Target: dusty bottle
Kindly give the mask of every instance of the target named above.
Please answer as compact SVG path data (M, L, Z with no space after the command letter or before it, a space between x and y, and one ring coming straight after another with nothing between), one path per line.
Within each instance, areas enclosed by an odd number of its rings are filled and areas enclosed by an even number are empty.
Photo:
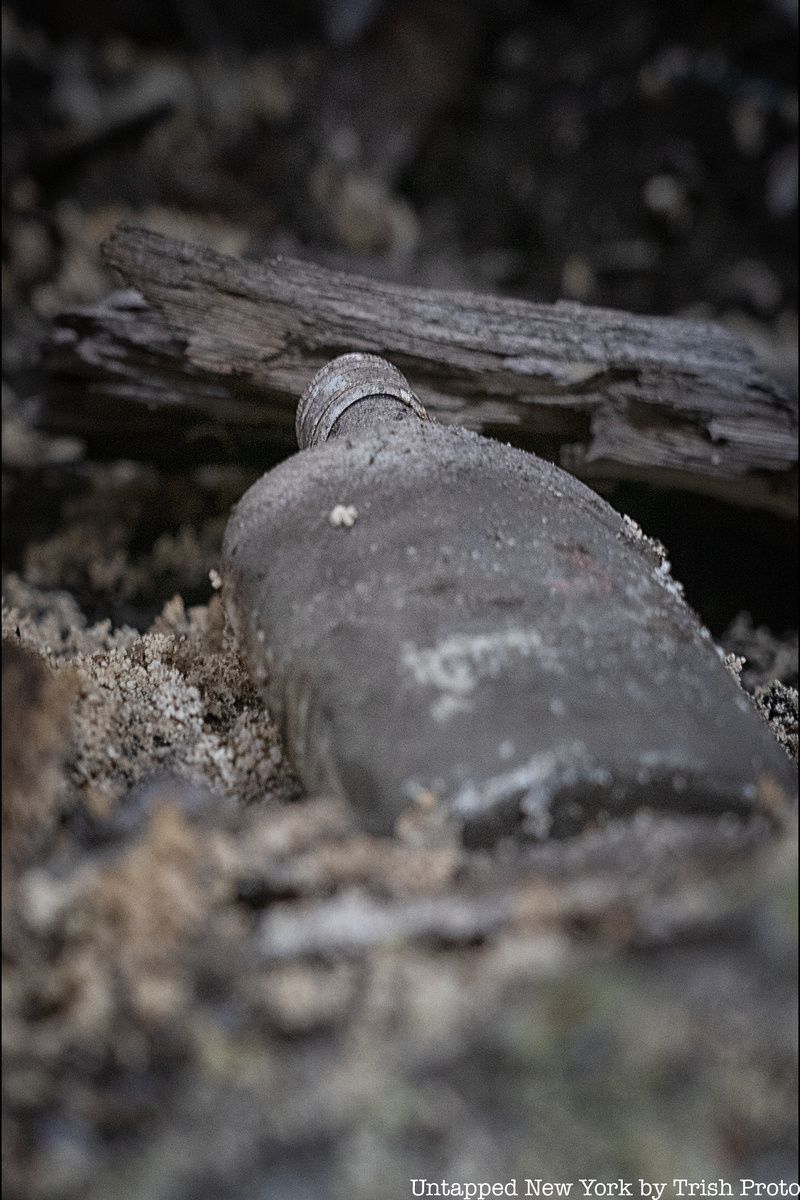
M518 825L532 837L565 835L604 814L614 815L642 806L706 812L756 812L765 790L794 794L794 771L685 601L656 545L573 476L527 452L430 420L401 374L375 355L351 354L334 360L317 374L297 407L298 453L263 476L237 504L226 532L223 561L225 603L251 669L283 726L287 745L306 787L346 795L367 831L389 834L399 813L416 802L443 804L462 821L467 840L486 841Z

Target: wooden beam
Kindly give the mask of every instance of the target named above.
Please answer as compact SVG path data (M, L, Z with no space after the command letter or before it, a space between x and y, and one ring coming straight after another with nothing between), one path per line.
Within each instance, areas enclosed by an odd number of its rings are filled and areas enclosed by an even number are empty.
M380 282L281 257L260 264L238 260L141 229L122 226L105 245L105 256L136 292L119 293L94 306L60 317L49 362L61 396L48 414L49 427L87 435L94 419L128 419L140 432L136 453L159 458L155 445L146 453L147 433L213 421L259 448L272 436L289 442L297 399L318 366L344 350L372 351L384 355L404 371L425 405L439 419L506 437L552 457L587 480L634 479L716 495L733 503L797 515L797 402L782 383L768 376L750 349L727 330L707 322L644 316L562 302L552 305L463 292L448 292Z

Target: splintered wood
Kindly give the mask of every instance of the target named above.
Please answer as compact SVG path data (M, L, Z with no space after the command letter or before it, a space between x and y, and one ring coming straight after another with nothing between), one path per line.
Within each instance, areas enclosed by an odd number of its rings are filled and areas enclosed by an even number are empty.
M381 353L402 369L427 409L440 420L515 439L591 481L632 479L717 496L731 503L795 516L797 487L797 403L784 384L768 375L749 348L725 329L711 323L636 315L568 303L554 305L382 283L290 259L245 262L144 230L122 226L106 244L106 258L135 290L117 293L96 305L61 315L49 356L55 392L43 418L47 429L90 437L98 430L124 429L128 455L154 460L177 454L188 433L210 428L263 461L291 448L295 402L315 371L336 353L352 350Z

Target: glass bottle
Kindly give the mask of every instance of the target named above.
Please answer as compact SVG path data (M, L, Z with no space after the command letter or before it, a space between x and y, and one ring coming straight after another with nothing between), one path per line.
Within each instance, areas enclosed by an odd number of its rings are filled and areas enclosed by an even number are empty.
M368 832L389 834L400 814L410 805L442 805L462 823L466 841L480 845L514 829L535 838L568 835L599 819L643 808L752 814L777 785L786 796L794 792L794 771L672 579L660 547L576 478L532 454L430 419L400 372L375 355L348 354L329 362L312 380L297 409L298 453L265 474L239 501L227 528L223 557L224 599L247 661L282 726L286 744L307 789L345 795Z

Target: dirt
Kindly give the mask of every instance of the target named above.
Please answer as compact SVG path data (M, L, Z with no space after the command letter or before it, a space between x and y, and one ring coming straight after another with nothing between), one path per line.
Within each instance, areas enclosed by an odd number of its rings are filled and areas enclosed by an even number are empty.
M4 760L4 828L9 861L4 912L7 1178L16 1194L118 1196L402 1196L406 1172L508 1173L511 1161L562 1172L576 1157L567 1132L580 1137L579 1166L584 1170L650 1170L653 1152L677 1170L688 1152L709 1171L757 1170L766 1145L782 1171L792 1148L792 1051L783 1038L793 994L792 827L776 839L767 825L641 815L551 847L472 852L424 806L391 840L363 837L342 805L302 794L284 760L273 723L258 701L212 605L187 612L174 599L146 634L77 622L69 594L44 595L13 581L15 607L4 612L5 682L19 694L4 710L4 746L18 749L22 721L38 752L23 763ZM598 1053L608 1088L597 1086Z

